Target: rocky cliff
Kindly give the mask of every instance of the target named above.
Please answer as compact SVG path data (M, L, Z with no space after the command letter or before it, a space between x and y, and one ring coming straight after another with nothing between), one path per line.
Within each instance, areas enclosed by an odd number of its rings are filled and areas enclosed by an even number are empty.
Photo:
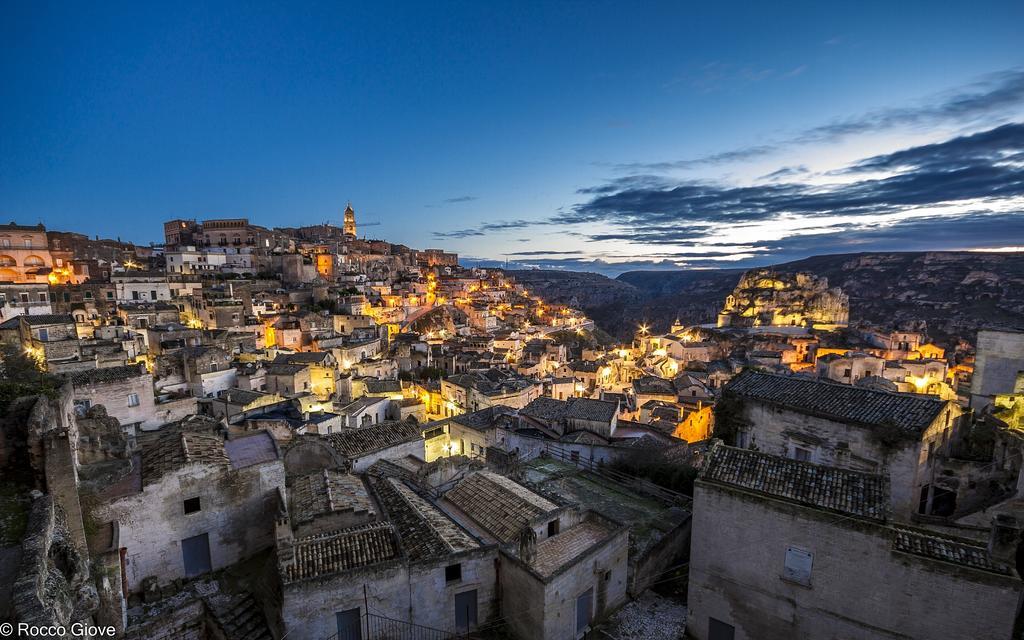
M1024 253L922 252L823 255L772 266L777 272L807 272L827 279L830 287L839 287L849 299L849 323L864 321L890 326L914 319L926 320L929 331L939 339L962 337L973 340L978 327L988 324L1024 325ZM629 337L641 321L652 323L654 331L665 331L677 316L684 324L713 323L726 298L737 284L743 269L687 271L640 271L624 273L614 280L592 273L535 271L514 273L541 295L556 302L569 303L574 300L606 330L622 338Z

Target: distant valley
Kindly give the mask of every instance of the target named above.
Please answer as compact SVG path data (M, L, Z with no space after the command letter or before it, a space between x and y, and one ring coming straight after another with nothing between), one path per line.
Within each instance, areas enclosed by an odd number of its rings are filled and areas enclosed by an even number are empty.
M830 285L841 287L850 299L850 320L886 325L922 318L935 338L947 340L959 337L971 339L980 325L1024 325L1024 253L932 252L869 253L821 255L774 266L781 272L808 271L828 278ZM685 324L713 323L725 298L736 285L744 269L626 272L614 279L592 273L541 270L511 272L544 299L582 307L606 332L627 339L641 322L651 323L653 331L665 331L677 316Z

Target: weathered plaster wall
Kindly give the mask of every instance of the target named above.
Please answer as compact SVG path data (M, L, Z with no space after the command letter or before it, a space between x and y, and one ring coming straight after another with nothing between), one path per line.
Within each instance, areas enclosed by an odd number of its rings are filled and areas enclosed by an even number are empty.
M788 640L792 638L844 638L850 640L888 638L1010 638L1021 592L1021 581L891 551L891 531L878 525L747 494L734 493L698 481L695 494L688 605L691 611L687 630L695 639L708 639L709 616L736 626L736 640ZM782 579L787 547L794 547L813 553L810 587Z
M165 475L157 482L145 487L143 491L97 507L95 517L100 523L117 520L120 534L120 546L127 549L127 577L129 591L137 591L143 578L154 575L162 585L185 576L181 540L208 532L212 568L217 569L234 563L272 545L274 540L274 519L277 509L277 489L285 486L283 463L276 461L231 471L199 464L188 465ZM200 497L201 511L189 514L184 513L183 500Z

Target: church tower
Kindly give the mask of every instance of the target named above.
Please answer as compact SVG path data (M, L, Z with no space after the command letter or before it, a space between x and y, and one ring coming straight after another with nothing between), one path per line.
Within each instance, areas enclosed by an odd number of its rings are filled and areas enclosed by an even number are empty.
M348 239L355 239L357 234L354 209L352 208L351 203L348 203L344 212L343 231L344 236Z

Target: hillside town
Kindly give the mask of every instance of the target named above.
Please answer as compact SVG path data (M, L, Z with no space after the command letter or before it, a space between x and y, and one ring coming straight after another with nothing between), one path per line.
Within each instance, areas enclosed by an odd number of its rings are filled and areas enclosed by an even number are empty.
M923 319L868 324L841 288L819 274L757 267L742 274L712 323L696 323L681 313L671 325L641 322L626 335L610 335L581 308L546 300L504 269L464 267L455 253L370 239L350 203L332 223L268 229L241 218L167 220L161 242L145 246L14 222L0 225L0 505L0 619L31 628L62 627L67 637L221 640L534 639L1019 638L1024 567L1024 328L991 325L969 338L934 337Z

